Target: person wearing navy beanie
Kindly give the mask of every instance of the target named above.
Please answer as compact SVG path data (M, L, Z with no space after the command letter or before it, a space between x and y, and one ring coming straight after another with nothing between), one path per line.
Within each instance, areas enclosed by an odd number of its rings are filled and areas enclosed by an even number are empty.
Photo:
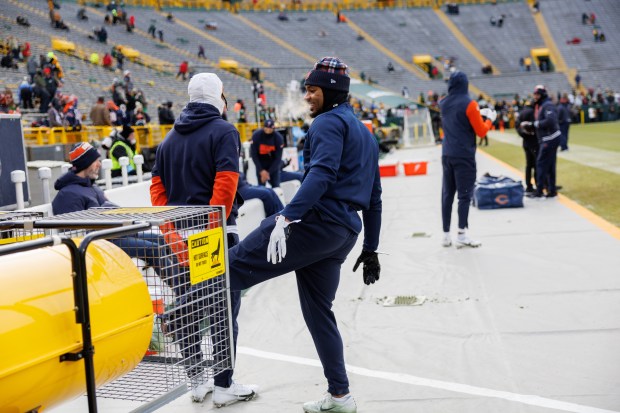
M357 413L357 406L350 393L348 377L345 368L343 344L332 308L340 279L341 266L356 244L359 234L363 231L362 250L352 271L363 265L362 282L369 285L379 280L380 266L376 251L378 247L382 208L377 141L356 116L348 102L350 80L347 65L336 57L325 57L316 63L305 79L305 97L313 121L308 131L303 150L305 165L303 181L291 202L279 213L265 218L257 229L229 251L231 291L240 291L262 282L295 271L302 313L320 359L327 382L327 394L321 400L304 403L303 410L308 413L331 411L345 413Z
M284 140L281 134L275 130L275 122L271 119L267 119L264 123L264 127L255 131L252 136L251 141L250 154L256 168L258 185L264 186L268 181L272 188L279 187L281 182L280 173Z

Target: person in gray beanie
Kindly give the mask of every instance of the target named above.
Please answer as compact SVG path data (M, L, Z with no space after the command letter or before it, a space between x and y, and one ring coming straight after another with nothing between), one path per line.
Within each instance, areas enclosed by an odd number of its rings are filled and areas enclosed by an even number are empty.
M240 291L262 282L295 271L299 296L303 316L319 356L327 383L327 393L321 400L304 403L303 410L308 413L329 412L357 413L356 403L351 395L345 366L343 344L332 308L339 284L341 266L357 242L358 236L364 227L362 250L352 271L363 265L363 281L367 286L379 280L380 267L376 251L378 247L382 207L377 142L368 130L356 117L348 102L349 78L347 65L338 58L326 57L317 62L305 79L305 101L309 103L310 115L314 120L308 131L304 146L305 173L301 186L289 204L278 214L265 218L259 227L229 251L231 291Z

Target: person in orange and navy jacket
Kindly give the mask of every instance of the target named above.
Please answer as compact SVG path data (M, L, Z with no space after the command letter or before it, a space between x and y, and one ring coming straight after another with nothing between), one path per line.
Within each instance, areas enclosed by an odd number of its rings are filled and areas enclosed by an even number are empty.
M194 205L198 206L225 205L226 215L228 248L238 243L236 222L238 201L243 202L236 197L239 174L240 136L235 127L223 119L226 104L222 82L215 73L199 73L192 77L188 85L189 102L175 122L173 127L158 148L154 167L152 172L151 201L154 206L176 205L181 206ZM195 326L209 309L207 298L210 288L209 280L196 286L188 287L182 298L177 297L176 309L171 317L172 330L180 341L184 360L188 360L186 371L195 389L204 387L204 361L201 349L202 336ZM181 265L188 266L186 241L171 223L161 229L168 244L176 254ZM228 389L232 383L232 370L226 370L215 376L215 385ZM195 401L203 401L206 391L202 395L191 395ZM238 313L240 297L236 298L233 313ZM224 337L214 337L212 342L227 343ZM237 324L233 328L233 336L237 335ZM221 355L220 349L215 352Z
M250 151L252 159L256 167L258 184L264 186L268 181L273 188L280 186L280 169L284 142L283 138L274 128L274 121L268 118L264 123L264 128L256 130L252 136L252 143Z
M451 74L448 83L448 95L439 103L444 133L442 152L443 178L442 187L442 215L444 236L442 245L448 247L452 245L450 230L452 207L455 195L458 191L458 236L456 242L456 247L479 247L482 243L470 239L467 234L469 207L473 193L476 176L476 135L480 137L486 136L497 116L495 111L489 108L479 109L477 102L469 97L468 90L469 82L464 72L456 71Z

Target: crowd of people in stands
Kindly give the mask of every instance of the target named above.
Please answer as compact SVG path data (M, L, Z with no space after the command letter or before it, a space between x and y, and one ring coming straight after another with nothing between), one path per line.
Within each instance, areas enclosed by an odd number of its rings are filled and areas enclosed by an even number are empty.
M37 58L32 56L29 42L21 43L13 37L9 37L0 44L0 49L4 55L0 63L2 67L17 68L22 62L26 67L28 74L19 84L16 94L7 89L2 95L0 107L3 111L24 109L29 110L38 105L39 112L48 114L49 120L40 123L44 125L80 128L81 121L77 107L78 97L60 93L64 76L62 67L53 53ZM148 103L142 91L134 87L130 72L124 69L124 54L116 46L103 56L100 62L105 67L122 71L123 79L115 78L110 88L110 98L94 104L90 119L94 125L145 125L151 123L151 117L148 113ZM585 112L585 121L618 120L618 94L608 90L594 90L580 91L578 84L577 91L557 96L568 104L573 121L579 121L580 111ZM252 88L256 105L256 119L261 123L269 119L275 119L275 108L267 106L267 101L259 70L253 67L250 73L253 84ZM512 127L517 114L527 99L516 98L511 101L500 101L494 105L499 115L495 126ZM127 14L122 5L111 0L106 8L107 14L104 23L114 25L119 23L128 25L128 31L135 26L135 17ZM381 126L391 115L390 110L373 103L366 105L356 102L356 113L362 118L376 120ZM249 116L244 100L238 99L232 108L229 121L243 123L252 120L255 116ZM172 102L164 101L157 108L158 120L163 124L173 123ZM582 13L582 24L592 25L600 41L601 32L594 13ZM431 93L425 98L422 92L422 99L431 109L431 120L436 118L433 108L441 97ZM456 66L454 57L440 58L444 73L452 72ZM187 61L182 61L176 76L186 80L192 75ZM94 29L94 39L103 43L107 42L106 24ZM521 71L531 71L532 59L528 56L520 58L519 65ZM163 41L163 33L152 22L148 30L152 37ZM49 11L52 23L60 21L57 7ZM77 15L78 20L88 20L86 9L80 8ZM490 20L492 25L501 27L505 15ZM30 24L26 18L19 16L16 23L26 27ZM362 80L372 84L377 82L361 72ZM388 61L387 72L395 72L395 66ZM107 116L92 116L93 113L101 113L103 107ZM441 65L433 73L434 77L441 75ZM204 47L200 46L199 57L204 58ZM483 71L490 74L493 68L489 65ZM409 96L409 90L404 87L403 94ZM433 129L438 129L437 122L433 121ZM168 21L173 23L174 19L170 14ZM99 55L90 57L94 60L99 60ZM343 16L338 12L338 22Z

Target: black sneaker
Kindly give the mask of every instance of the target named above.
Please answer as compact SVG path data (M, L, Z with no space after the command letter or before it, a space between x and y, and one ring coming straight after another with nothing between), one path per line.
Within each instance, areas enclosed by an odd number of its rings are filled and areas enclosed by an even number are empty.
M532 187L528 188L526 188L525 193L526 194L530 194L535 192L535 189Z
M543 196L543 194L536 192L530 192L532 193L528 193L525 195L529 198L542 198Z
M557 197L557 192L550 192L552 193L548 193L544 196L547 198L550 198Z

